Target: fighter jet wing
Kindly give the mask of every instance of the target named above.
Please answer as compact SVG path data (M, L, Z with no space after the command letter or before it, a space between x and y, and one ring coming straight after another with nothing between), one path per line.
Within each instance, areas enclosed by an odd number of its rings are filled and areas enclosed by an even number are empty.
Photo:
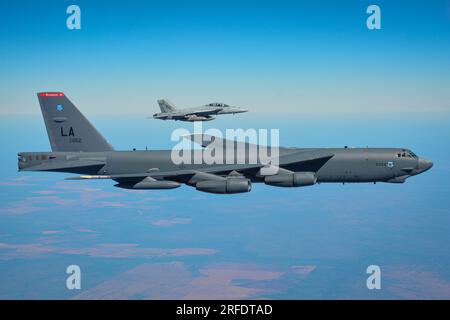
M187 116L192 115L196 115L200 116L213 115L218 113L216 112L223 110L218 108L215 110L203 110L203 111L200 109L195 111L183 113Z

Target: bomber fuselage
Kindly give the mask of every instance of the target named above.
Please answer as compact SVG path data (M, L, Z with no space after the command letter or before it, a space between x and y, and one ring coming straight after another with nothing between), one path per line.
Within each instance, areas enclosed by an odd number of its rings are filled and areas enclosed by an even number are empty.
M19 170L30 171L48 171L67 172L80 174L103 175L111 175L128 174L157 171L191 170L200 170L205 167L224 166L236 164L223 164L187 163L175 164L171 159L172 150L152 150L150 151L119 151L97 152L27 152L19 153ZM317 182L386 182L403 183L407 177L423 172L432 167L432 161L418 157L408 149L394 148L318 148L312 149L290 148L281 148L280 156L296 153L300 151L321 151L334 154L316 173ZM69 165L73 161L88 161L94 165L78 167ZM67 169L63 166L55 168L54 164L69 164ZM261 181L256 177L248 177L255 182ZM53 164L46 170L45 164Z

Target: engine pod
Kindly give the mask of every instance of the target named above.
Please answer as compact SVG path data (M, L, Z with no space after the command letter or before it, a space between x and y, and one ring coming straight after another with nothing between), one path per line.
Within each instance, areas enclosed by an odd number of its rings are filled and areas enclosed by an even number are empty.
M251 192L251 182L249 179L237 178L228 178L221 180L206 180L200 181L196 183L196 189L200 191L211 193L220 194L229 194Z
M292 173L284 173L265 177L264 182L269 185L281 187L297 187L315 185L317 178L314 172L294 172Z

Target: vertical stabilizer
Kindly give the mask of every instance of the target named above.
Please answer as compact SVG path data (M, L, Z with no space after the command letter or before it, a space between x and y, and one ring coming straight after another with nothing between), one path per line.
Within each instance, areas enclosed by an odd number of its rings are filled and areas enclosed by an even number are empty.
M169 113L174 112L176 111L176 107L169 101L165 99L160 99L162 100L158 100L158 103L160 107L162 113Z
M92 152L113 151L112 147L96 129L70 101L63 92L42 92L37 94L50 142L52 151L77 152L79 151Z

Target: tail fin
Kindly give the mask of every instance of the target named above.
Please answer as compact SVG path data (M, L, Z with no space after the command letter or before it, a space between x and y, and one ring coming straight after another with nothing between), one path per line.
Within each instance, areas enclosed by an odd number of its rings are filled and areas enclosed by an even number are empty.
M168 113L176 111L176 109L174 105L170 101L163 99L159 100L158 99L158 103L160 107L162 113Z
M82 114L69 100L62 92L43 92L38 94L38 98L51 146L52 151L76 152L81 151L89 152L104 151L112 151L113 148Z

